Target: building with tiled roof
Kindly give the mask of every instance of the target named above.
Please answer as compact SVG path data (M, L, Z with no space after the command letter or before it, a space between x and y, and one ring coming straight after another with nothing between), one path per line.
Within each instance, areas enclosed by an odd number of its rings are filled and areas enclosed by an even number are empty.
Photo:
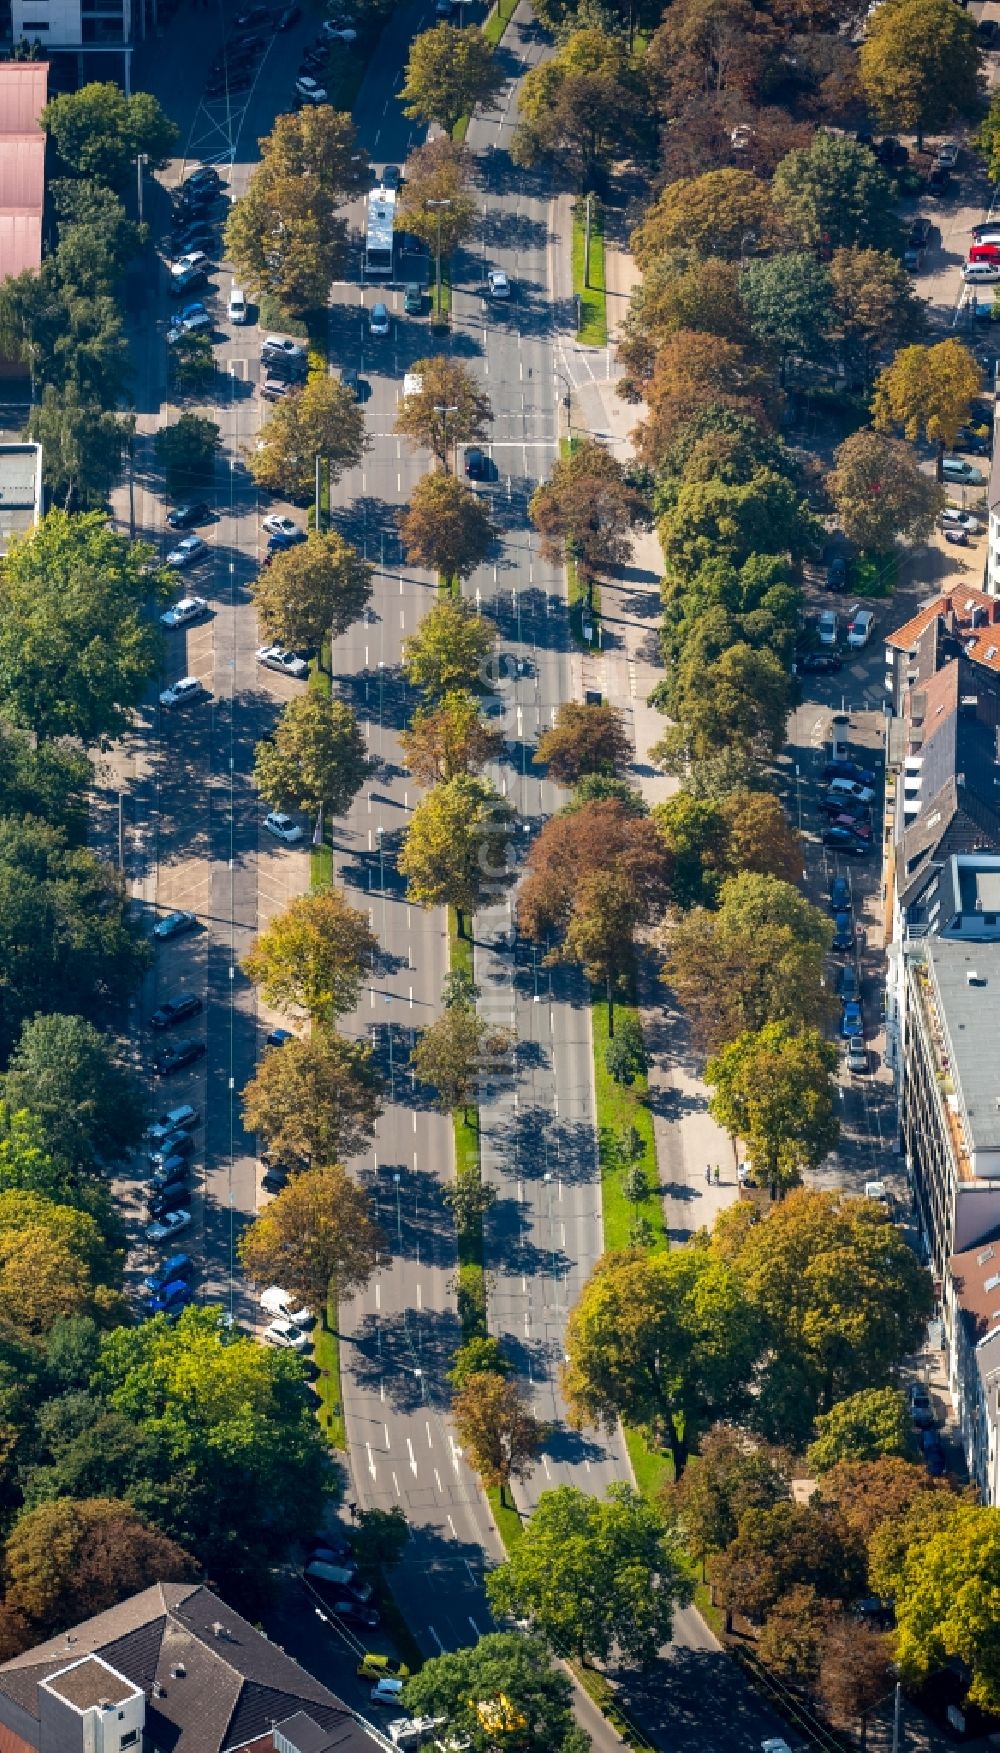
M121 1753L130 1747L144 1753L370 1753L385 1743L328 1689L201 1584L159 1583L0 1666L0 1753Z

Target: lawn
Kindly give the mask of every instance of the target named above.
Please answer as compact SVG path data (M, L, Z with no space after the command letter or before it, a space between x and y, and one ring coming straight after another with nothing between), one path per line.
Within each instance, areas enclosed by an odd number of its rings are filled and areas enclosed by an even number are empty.
M347 1443L341 1391L339 1352L339 1337L337 1331L337 1307L335 1290L331 1287L323 1320L315 1329L315 1361L320 1373L317 1383L319 1398L318 1418L325 1437L332 1447L346 1451Z
M653 1233L653 1247L666 1246L666 1231L659 1191L653 1118L647 1104L648 1084L645 1074L636 1078L630 1086L617 1083L606 1069L605 1056L609 1041L608 1008L605 998L594 994L591 1006L596 1107L603 1202L605 1246L610 1249L627 1248L634 1217L641 1212ZM635 1208L623 1192L620 1142L634 1126L644 1147L636 1162L644 1169L651 1193ZM637 1009L616 1003L614 1016L619 1024L627 1017L639 1018Z
M491 11L482 28L483 34L492 47L497 47L516 10L518 0L497 0L497 3Z
M607 341L607 305L605 287L605 246L603 222L595 201L592 217L589 274L589 286L585 286L585 241L586 226L584 204L580 202L574 207L572 233L572 260L573 292L580 297L580 322L577 339L585 345L604 346Z

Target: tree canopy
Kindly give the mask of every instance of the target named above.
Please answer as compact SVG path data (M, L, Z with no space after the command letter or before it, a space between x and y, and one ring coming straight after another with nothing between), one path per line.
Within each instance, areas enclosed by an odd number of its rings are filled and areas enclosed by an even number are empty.
M367 1283L374 1268L382 1235L373 1219L368 1195L340 1165L333 1164L296 1174L239 1237L239 1257L245 1272L259 1284L275 1281L314 1310L324 1314L332 1280L339 1296L348 1297Z
M347 1158L366 1148L382 1106L382 1086L369 1048L346 1040L328 1027L314 1025L308 1039L297 1039L264 1056L243 1092L243 1113L246 1130L260 1134L278 1155L301 1159L323 1166Z
M367 915L349 905L341 889L329 886L293 899L283 911L273 917L245 957L242 965L249 979L260 988L266 1003L285 1012L301 1010L316 1022L353 1009L357 1003L363 977L370 970L379 945L369 926Z
M530 1474L546 1433L545 1428L534 1415L521 1386L504 1373L476 1371L456 1391L452 1401L451 1414L465 1457L477 1473L485 1487L498 1489L502 1500L512 1478L523 1478Z
M488 900L500 897L510 886L517 875L513 854L514 817L512 807L484 779L460 773L436 786L415 807L396 863L407 880L407 893L421 906L451 905L458 911L460 934L465 916Z
M335 531L319 533L312 531L306 541L277 553L266 568L262 568L251 586L254 602L263 631L289 649L320 647L325 639L337 638L366 611L372 595L372 568L356 549Z
M353 710L344 701L310 690L286 703L271 736L256 745L254 776L260 794L268 803L317 815L324 806L331 816L342 816L373 770L366 742Z
M945 496L940 485L923 471L909 446L876 432L860 430L841 442L836 452L836 465L827 478L827 484L845 534L860 547L884 554L899 535L913 540L927 539L944 505Z
M837 1049L815 1029L794 1031L787 1022L772 1022L755 1032L744 1032L720 1048L705 1068L705 1080L713 1090L708 1109L733 1137L741 1137L761 1183L782 1191L800 1182L803 1168L816 1169L836 1145L840 1130L833 1077L838 1063Z
M885 1456L909 1459L913 1451L909 1410L906 1395L894 1386L861 1390L836 1403L828 1412L819 1415L816 1421L817 1434L807 1453L807 1464L814 1473L827 1473L840 1463L873 1462Z
M124 1065L107 1036L82 1017L57 1013L37 1015L25 1023L2 1084L3 1097L10 1110L28 1109L38 1123L44 1148L72 1171L95 1174L101 1166L120 1159L139 1142L145 1117L145 1098L135 1075Z
M968 420L971 402L982 384L979 365L967 347L954 338L931 345L914 344L900 349L876 379L872 405L875 428L887 432L895 425L901 427L907 439L914 440L923 435L941 445L954 444L960 426Z
M321 456L333 481L358 463L371 442L365 428L364 413L350 388L331 375L316 373L276 404L261 432L260 444L247 451L248 467L258 485L283 497L310 498L314 489L316 456ZM340 599L348 589L353 597L361 591L360 576L349 557L355 552L334 536L310 537L308 559L281 569L281 574L300 574L307 564L314 570L336 573L326 587ZM257 589L257 598L269 601L267 584ZM345 567L352 568L350 582L342 577ZM277 569L282 556L277 557L269 570ZM321 588L317 580L311 589Z
M540 1640L515 1632L485 1634L473 1644L425 1661L419 1672L407 1680L404 1691L405 1709L413 1716L441 1716L447 1720L450 1732L468 1740L472 1753L495 1753L497 1730L491 1703L518 1724L518 1753L587 1753L590 1738L577 1726L573 1716L571 1683Z
M397 407L395 430L416 445L429 448L445 470L449 469L451 455L458 444L485 439L493 419L492 402L467 366L460 359L437 355L414 361L410 374L420 379L420 387L402 398Z
M420 478L412 490L409 505L399 516L400 536L408 562L435 570L448 579L467 578L487 555L496 533L487 510L477 495L455 476L443 471L435 471Z
M770 192L779 224L805 249L855 247L878 249L890 248L898 236L898 225L890 185L869 149L848 136L820 130L808 147L790 151L776 168Z
M480 711L477 700L464 689L452 689L433 705L415 709L408 729L400 733L400 742L406 763L415 778L427 786L478 770L502 753L504 742L503 733L491 727Z
M163 168L180 135L176 125L166 116L156 98L146 91L137 91L127 97L115 82L91 82L74 92L61 93L49 99L38 120L54 143L63 164L75 175L122 190L133 176L137 154L146 153L152 168Z
M918 147L922 148L924 132L944 131L959 116L974 115L979 105L978 77L980 60L975 21L947 0L894 0L871 16L859 51L859 80L870 112L879 126L917 135Z
M614 1649L627 1660L650 1665L671 1634L675 1607L691 1600L692 1584L680 1552L655 1509L627 1484L612 1484L603 1500L569 1486L543 1492L532 1516L506 1562L489 1573L487 1588L493 1610L530 1618L534 1627L560 1651L568 1650L578 1659L608 1658Z
M406 116L428 123L437 122L446 135L451 134L460 117L471 114L475 107L489 107L503 85L505 75L478 25L462 29L443 23L418 34L411 44L404 82L399 93Z
M536 488L529 503L529 515L542 536L542 552L557 565L568 554L588 581L614 567L625 564L632 555L631 529L645 510L641 495L628 484L623 466L603 444L585 438L566 456L556 457L549 479Z
M493 655L497 641L496 628L486 617L477 616L464 601L443 597L438 599L403 645L403 668L408 681L433 699L473 687L476 683L488 678L487 666Z
M630 765L633 753L622 713L610 704L583 704L564 700L557 708L553 725L541 735L533 758L536 763L546 767L551 777L564 784L573 785L586 774L599 773L614 775Z
M464 142L455 141L445 132L417 147L408 155L406 178L397 201L397 216L399 224L430 246L435 247L440 234L442 253L450 253L468 233L475 219L477 206L471 184L473 160Z

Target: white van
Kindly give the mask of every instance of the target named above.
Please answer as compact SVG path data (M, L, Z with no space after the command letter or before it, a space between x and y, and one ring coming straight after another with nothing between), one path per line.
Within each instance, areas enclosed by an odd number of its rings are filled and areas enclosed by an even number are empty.
M244 325L247 321L248 315L245 294L242 289L234 285L230 292L228 304L228 320L235 325Z
M358 1584L356 1567L335 1565L315 1558L305 1566L305 1576L317 1582L326 1583L342 1590L348 1590L357 1599L367 1601L371 1596L371 1590L369 1585Z
M855 649L862 649L867 645L872 633L875 621L874 612L868 608L857 608L852 612L847 629L847 642L849 647Z

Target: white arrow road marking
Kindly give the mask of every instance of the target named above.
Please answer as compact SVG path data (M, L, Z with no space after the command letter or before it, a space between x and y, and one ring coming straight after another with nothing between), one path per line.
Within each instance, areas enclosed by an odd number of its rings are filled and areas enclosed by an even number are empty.
M412 1471L415 1477L417 1476L417 1464L414 1456L411 1439L408 1436L406 1440L410 1465Z
M370 1443L366 1443L366 1447L368 1459L370 1474L373 1480L377 1478L372 1449Z

